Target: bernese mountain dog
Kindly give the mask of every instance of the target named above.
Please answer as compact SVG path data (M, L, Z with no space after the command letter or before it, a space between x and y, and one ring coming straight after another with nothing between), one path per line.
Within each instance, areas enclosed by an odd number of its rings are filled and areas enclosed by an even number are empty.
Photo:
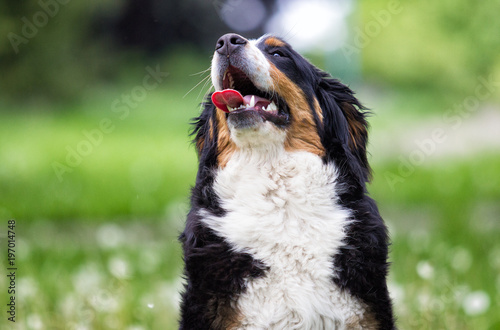
M218 39L211 66L211 77L215 91L208 96L200 116L194 122L193 135L199 159L199 167L184 232L179 236L183 246L186 283L182 295L180 329L395 329L394 320L386 282L388 267L388 233L375 203L368 195L366 186L371 174L366 154L367 132L366 110L355 97L351 89L314 66L278 37L266 35L256 40L249 40L237 34L227 34Z

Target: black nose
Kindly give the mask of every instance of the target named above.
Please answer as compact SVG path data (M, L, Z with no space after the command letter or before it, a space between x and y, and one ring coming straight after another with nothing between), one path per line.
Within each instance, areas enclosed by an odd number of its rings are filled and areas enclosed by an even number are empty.
M222 55L229 55L234 52L234 51L240 47L244 46L247 42L247 40L241 36L237 34L232 33L228 33L219 38L219 39L216 44L216 48L215 48L218 53Z

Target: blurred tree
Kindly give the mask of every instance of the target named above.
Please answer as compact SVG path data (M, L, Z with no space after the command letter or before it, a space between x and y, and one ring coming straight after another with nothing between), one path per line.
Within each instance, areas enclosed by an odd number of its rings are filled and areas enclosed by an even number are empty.
M181 44L188 44L203 52L211 52L217 36L230 31L221 20L221 9L237 10L244 0L189 0L183 1L137 0L76 2L68 0L39 0L23 1L7 0L0 2L0 48L0 93L15 100L69 100L82 95L82 91L94 86L104 79L114 79L123 68L129 52L156 56L174 49ZM500 21L494 17L500 10L499 1L476 2L465 0L448 0L438 1L424 0L402 2L403 11L391 18L391 22L362 49L364 67L368 75L394 85L448 90L457 92L470 91L479 75L500 74ZM388 7L391 0L365 0L360 2L365 28L370 21L376 22L373 13ZM274 9L275 0L259 0L266 8L265 22ZM257 37L263 33L263 23L253 30L242 32L246 37Z
M470 94L476 85L478 77L494 74L500 81L500 21L495 17L500 11L500 1L477 2L468 0L448 0L438 1L424 0L397 2L402 9L401 13L392 16L390 22L371 38L369 44L363 52L363 63L368 76L393 85L432 90L449 93ZM364 29L371 23L376 23L375 14L389 7L393 0L364 0L362 4ZM495 94L500 95L500 89Z
M212 48L214 34L222 34L225 28L224 24L219 20L210 1L169 1L147 0L128 0L121 15L117 17L113 32L117 42L126 47L142 48L152 53L157 53L178 44L190 44L203 49Z
M490 74L495 66L500 66L500 21L496 17L500 11L500 1L487 1L479 3L472 1L462 1L446 0L440 2L441 8L438 12L436 19L438 25L437 30L441 30L453 40L460 40L467 45L466 50L465 59L467 66L471 66L472 71L477 74L486 75Z
M221 35L228 32L228 28L220 18L224 5L229 4L228 8L232 9L231 4L236 6L244 0L214 0L210 1L202 0L171 1L151 0L127 0L122 12L113 19L105 18L102 22L112 22L112 30L117 42L125 46L145 49L152 53L156 53L178 44L187 44L194 45L200 49L212 51L216 40ZM264 33L263 26L259 25L255 30L245 32L246 37L258 37ZM265 0L261 2L267 7L268 17L275 0Z
M189 45L202 52L212 52L215 42L220 35L229 31L220 18L220 10L225 3L230 3L234 9L242 0L197 0L175 1L147 0L125 0L117 2L109 0L81 3L68 0L43 0L21 1L8 0L0 4L0 30L6 38L0 39L0 70L2 74L0 82L0 92L11 99L24 101L31 100L70 100L81 95L83 90L95 85L103 79L112 79L122 67L128 52L155 56L174 49L180 45ZM244 35L251 37L259 36L263 33L262 25ZM274 0L263 0L270 14Z
M0 89L5 97L18 101L65 100L72 99L95 81L95 77L106 77L116 66L109 50L110 48L104 38L93 39L90 33L90 20L98 11L114 10L112 1L82 3L65 0L15 1L11 0L0 4L0 25L2 38L0 42L0 70L2 74L0 81Z

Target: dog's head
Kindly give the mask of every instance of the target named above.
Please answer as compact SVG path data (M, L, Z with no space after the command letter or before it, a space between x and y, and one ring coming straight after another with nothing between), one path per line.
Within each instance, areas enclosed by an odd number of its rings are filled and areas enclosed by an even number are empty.
M272 36L264 36L256 40L248 40L236 34L226 34L217 41L211 69L212 81L215 91L205 103L203 111L195 124L194 132L197 149L204 166L213 166L224 167L237 150L247 148L269 150L277 146L288 151L304 151L313 153L323 158L325 162L335 161L340 168L350 164L354 166L353 171L360 181L367 181L370 172L366 156L367 124L363 108L349 88L311 64L282 39Z

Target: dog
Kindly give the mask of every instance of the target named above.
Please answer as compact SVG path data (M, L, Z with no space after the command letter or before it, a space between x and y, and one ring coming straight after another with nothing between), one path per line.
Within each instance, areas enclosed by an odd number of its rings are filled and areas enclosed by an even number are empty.
M209 94L199 117L194 120L192 133L199 160L199 167L184 231L179 237L183 247L185 283L180 305L180 329L395 329L395 323L386 282L388 270L388 233L374 201L368 196L366 186L371 172L367 159L367 111L355 97L351 89L310 63L281 38L268 35L250 41L237 34L225 34L218 40L211 65L211 77L215 92Z

